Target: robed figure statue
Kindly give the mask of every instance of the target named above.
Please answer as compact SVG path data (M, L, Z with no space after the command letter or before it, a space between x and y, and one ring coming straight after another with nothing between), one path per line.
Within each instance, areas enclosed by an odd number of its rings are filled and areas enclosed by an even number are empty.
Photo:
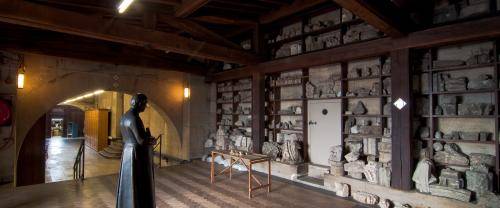
M135 94L130 101L131 107L122 117L120 123L120 127L124 145L121 162L121 166L118 183L117 192L117 199L116 208L155 208L155 202L154 175L152 160L152 146L155 140L145 128L139 114L145 110L147 102L147 97L143 94Z

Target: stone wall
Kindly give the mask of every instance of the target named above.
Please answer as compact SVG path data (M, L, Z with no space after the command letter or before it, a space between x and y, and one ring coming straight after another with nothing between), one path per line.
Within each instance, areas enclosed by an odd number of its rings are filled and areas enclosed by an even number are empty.
M191 143L198 144L194 141L190 143L190 139L201 139L204 126L208 126L208 108L209 104L207 100L209 85L204 82L204 78L195 76L189 76L185 73L136 67L106 64L95 62L30 54L25 54L26 76L25 88L17 91L16 139L14 149L6 151L0 151L1 156L0 161L2 177L6 175L11 178L14 172L12 168L14 159L19 152L26 135L37 119L53 107L67 99L100 89L108 91L115 91L133 94L140 92L147 94L150 101L156 105L164 113L163 117L170 123L171 129L167 129L172 138L178 138L168 140L173 145L166 149L178 150L174 155L181 159L189 160L191 155L189 147ZM203 103L189 104L192 101L183 99L183 88L187 82L192 86L192 97L199 95L193 101ZM8 90L15 91L15 85L11 86L0 85L1 90ZM193 110L196 114L190 115L191 108L199 108ZM15 74L17 66L11 66L15 68L10 72ZM197 128L196 130L187 129L191 127ZM5 73L6 69L1 71Z

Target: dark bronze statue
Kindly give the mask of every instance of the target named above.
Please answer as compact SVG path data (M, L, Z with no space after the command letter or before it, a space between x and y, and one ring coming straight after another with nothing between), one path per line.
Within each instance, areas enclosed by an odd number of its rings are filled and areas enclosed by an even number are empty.
M154 176L152 160L152 146L155 140L145 128L139 114L145 110L147 102L147 97L143 94L135 94L131 100L131 107L122 117L120 123L121 132L123 139L124 146L123 151L117 191L117 199L116 208L155 208L155 199Z

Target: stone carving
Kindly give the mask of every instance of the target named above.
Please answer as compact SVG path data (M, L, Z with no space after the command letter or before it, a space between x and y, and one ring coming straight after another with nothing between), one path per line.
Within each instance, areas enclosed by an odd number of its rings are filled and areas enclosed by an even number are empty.
M350 153L351 152L356 152L360 153L362 149L362 143L360 142L349 142L347 143L347 147Z
M467 184L466 189L472 191L477 195L475 196L481 196L488 192L493 190L493 174L488 172L487 170L482 172L478 171L471 170L467 170L465 174L466 174L466 178Z
M467 77L460 77L452 78L450 74L440 74L440 80L439 78L440 85L439 87L441 88L440 91L463 91L467 90ZM443 88L444 86L444 90Z
M390 152L388 153L392 152L392 144L389 142L378 142L378 146L377 147L379 152Z
M500 195L496 195L492 192L487 192L483 194L479 200L479 203L480 207L489 208L498 208L498 206L500 203Z
M439 131L436 131L434 135L434 138L437 139L442 139L443 137L443 133Z
M364 170L364 172L363 172L368 182L378 184L379 182L379 170L382 166L381 163L376 162L372 161L369 161L367 165L365 165Z
M356 161L346 163L345 165L344 163L344 170L349 173L347 174L353 178L362 179L362 173L364 172L364 168L365 164L364 162L360 160L356 160Z
M363 151L364 155L377 155L377 143L378 143L376 138L363 138Z
M441 164L456 165L460 165L465 166L469 165L469 160L465 154L461 153L459 148L457 144L451 143L446 143L444 147L444 151L439 151L435 153L434 157L434 161Z
M334 162L338 162L342 161L342 155L343 149L342 145L336 145L338 146L334 146L330 147L330 154L329 161L330 163Z
M215 148L218 150L225 150L227 149L229 144L228 143L228 136L226 130L221 126L219 126L219 127L216 134L216 144Z
M494 61L494 57L492 55L492 51L489 49L485 49L481 48L481 49L476 51L472 51L472 55L467 59L467 65L472 65L485 64L490 63Z
M344 166L345 161L341 161L339 162L331 162L330 165L330 174L336 176L343 176L345 175Z
M358 102L353 110L353 114L356 115L362 115L366 113L367 111L363 103L364 102L359 101Z
M352 129L350 128L356 125L356 119L354 117L350 117L346 120L345 124L344 129L345 127L344 132L346 132L353 133L350 130Z
M379 154L379 162L386 163L387 163L391 162L392 158L392 157L391 153L381 152Z
M351 152L349 153L344 156L345 158L348 162L352 162L358 160L360 156L360 153L358 152Z
M438 185L431 185L429 186L431 195L439 196L444 197L450 198L466 202L469 202L471 198L471 191L463 189L457 189L449 187Z
M262 148L262 153L269 156L274 160L276 160L280 151L280 147L278 143L276 142L264 142Z
M391 208L392 206L392 204L390 200L386 199L380 199L379 203L378 204L379 207L382 208Z
M493 80L491 75L487 74L482 74L477 77L478 78L472 79L470 79L468 83L467 88L472 90L485 89L490 89L495 87L494 80Z
M423 126L421 127L420 127L418 131L419 133L420 138L429 138L430 136L430 131L429 127Z
M302 158L299 150L301 149L300 145L297 140L293 139L285 139L284 143L282 145L282 157L281 161L285 163L294 164L296 164L302 162Z
M383 115L391 115L392 108L392 104L390 102L385 104L384 103L383 110Z
M495 156L487 154L477 153L472 153L468 156L470 157L470 162L471 166L480 165L480 164L484 164L490 167L494 167L495 165Z
M392 172L390 167L383 167L379 168L379 180L378 184L383 186L390 187L391 183L391 172Z
M337 196L345 198L345 197L349 197L350 193L350 189L349 185L342 183L335 182L334 185L334 192L335 192Z
M446 169L441 170L441 173L439 177L439 185L444 186L445 186L457 189L462 189L464 186L464 181L460 172L454 170L449 168L444 168Z
M421 160L420 160L418 164L412 177L412 180L415 182L417 190L424 193L429 193L430 189L429 185L433 183L437 182L437 179L432 173L434 166L433 162L430 160L425 158Z
M490 115L493 113L494 107L492 104L482 103L465 103L461 104L458 104L458 115Z
M433 143L433 149L436 151L441 151L445 148L444 147L441 143L437 142L435 143Z
M354 191L352 195L354 200L364 204L374 205L378 203L379 199L379 197L373 194L368 193L364 192L356 191L355 193Z
M306 97L309 98L314 98L314 97L317 93L317 88L313 83L309 82L307 82L306 85Z
M385 60L385 62L382 67L382 75L390 75L391 73L391 59L389 58Z
M380 126L376 126L370 125L372 126L364 125L359 125L358 127L358 131L360 134L369 135L381 135L382 133L382 128Z
M383 94L386 95L390 95L392 94L391 79L392 78L384 78L383 81Z

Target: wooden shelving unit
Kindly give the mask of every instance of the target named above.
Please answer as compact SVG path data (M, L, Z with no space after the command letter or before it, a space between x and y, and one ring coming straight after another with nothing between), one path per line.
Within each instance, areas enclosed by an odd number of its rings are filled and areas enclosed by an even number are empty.
M266 37L267 35L265 46L267 52L268 50L271 59L276 59L323 50L348 44L344 40L344 36L350 27L366 23L355 16L351 20L342 21L342 12L343 8L333 4L326 4L321 7L302 12L300 16L296 16L271 25L266 31ZM332 46L328 46L324 43L322 49L312 49L308 51L306 45L306 38L311 37L317 37L328 34L338 32L340 35L338 45ZM306 31L306 25L314 18L331 12L336 12L340 21L337 24L318 29L311 31ZM291 43L300 43L301 47L301 52L287 56L280 57L276 57L276 51L282 46ZM283 28L293 24L301 24L300 34L295 35L281 40L274 40ZM384 36L380 31L377 38ZM373 38L359 41L360 42L375 39Z
M331 80L333 82L341 82L340 91L341 95L346 95L349 89L349 84L353 82L363 82L366 80L372 80L379 83L379 95L359 96L312 97L306 97L306 83L310 81L311 75L313 69L307 68L293 70L281 73L269 74L266 75L266 118L267 116L265 127L268 134L266 141L269 141L269 136L276 142L276 134L284 131L288 131L301 134L303 139L302 145L303 156L306 162L308 162L308 129L307 116L308 108L307 103L311 100L342 100L342 129L341 138L343 142L362 140L363 137L367 138L390 138L390 136L378 135L351 134L348 132L344 132L344 124L348 118L352 117L359 118L366 118L381 119L381 133L386 128L391 117L390 115L383 115L383 106L390 101L390 95L383 94L383 80L390 77L390 73L382 75L382 67L388 57L377 57L370 60L377 60L380 67L377 76L373 76L356 78L348 78L348 62L343 63L339 63L340 67L340 75L339 79ZM359 115L345 114L348 109L349 99L360 100L377 100L376 103L378 111L376 114L369 114ZM274 127L270 127L271 122L275 120L274 124L281 122L283 117L299 117L302 119L303 129L283 129ZM302 114L282 114L278 113L282 104L298 105L301 106ZM284 84L277 86L271 86L272 80L285 79L288 75L291 80L302 79L301 84ZM293 91L300 92L300 96L296 95L294 98L284 97L281 94L281 89L285 88L294 87ZM272 93L273 97L270 96Z
M252 107L252 94L251 81L249 82L250 84L249 88L235 89L235 86L237 86L240 80L248 80L249 78L245 79L232 80L216 83L217 89L217 106L216 127L217 130L220 126L225 128L229 130L240 128L248 129L251 134L251 125L238 126L236 123L240 116L250 117L251 121L251 109L249 113L240 113L236 112L236 111L240 105L244 105ZM241 92L250 94L249 95L248 99L244 100L238 100L234 98ZM231 117L231 124L222 124L222 119L225 117ZM218 100L224 96L232 97L230 101L220 101ZM224 112L224 107L228 105L231 109L231 112ZM222 85L227 85L222 91L220 87Z
M499 100L499 68L498 51L499 43L497 39L484 42L465 43L461 45L454 50L467 50L461 47L468 48L464 45L471 45L468 50L475 45L491 43L491 54L492 62L477 64L445 67L433 67L433 61L438 60L438 51L446 47L454 47L452 46L444 46L441 48L429 48L416 51L415 55L430 54L430 58L413 65L413 76L421 80L427 80L421 82L421 89L414 89L415 101L420 100L422 103L427 102L428 114L414 115L414 119L419 120L424 124L419 126L428 126L431 138L419 138L418 132L415 137L423 142L424 147L429 155L433 158L434 152L432 145L437 142L444 143L455 143L459 145L486 145L486 148L493 148L496 158L496 164L493 171L495 176L495 190L498 191L500 187L499 177L500 173L499 150L499 126L500 120L498 107L500 107ZM462 96L462 100L469 96L484 96L491 99L491 103L494 107L494 112L490 115L436 115L434 112L435 108L443 97L441 96ZM438 91L438 86L433 86L437 83L433 81L438 74L445 73L458 74L471 78L467 74L475 71L480 70L476 75L480 73L486 73L491 75L494 83L494 88L488 89L463 90L459 91ZM448 123L454 120L460 119L460 127L453 130L464 131L470 126L477 126L478 119L482 121L481 126L490 126L487 131L491 133L491 137L489 141L433 138L436 131L443 132L442 127ZM439 168L456 167L467 168L468 166L453 165L447 164L436 164ZM429 67L427 69L419 68L419 64ZM426 92L422 92L425 84ZM465 51L460 52L467 54Z

